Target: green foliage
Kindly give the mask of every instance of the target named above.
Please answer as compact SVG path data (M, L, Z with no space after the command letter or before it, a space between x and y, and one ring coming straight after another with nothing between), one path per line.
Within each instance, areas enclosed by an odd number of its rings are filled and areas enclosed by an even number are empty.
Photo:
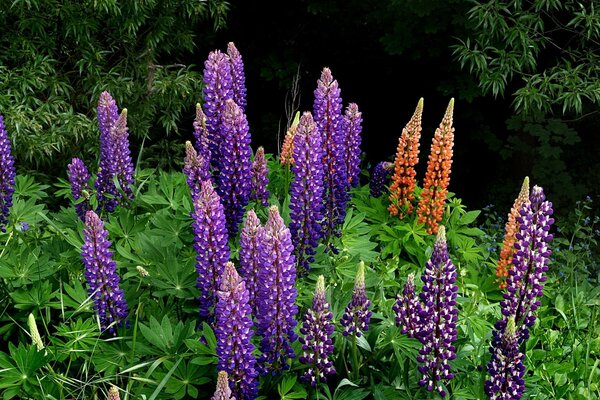
M14 152L23 167L53 166L61 171L73 154L88 153L94 148L86 144L96 135L95 108L100 92L108 89L121 108L128 108L130 112L129 127L133 137L155 139L177 132L183 116L193 110L201 92L200 66L183 63L193 53L198 35L205 36L224 26L229 4L225 0L147 1L142 2L107 0L96 1L18 0L6 5L0 15L0 46L3 50L0 54L0 107L12 138Z
M463 39L453 48L460 63L477 77L484 92L495 96L508 94L514 96L513 104L516 111L520 113L551 112L552 110L580 114L590 106L600 106L600 54L597 49L600 38L600 15L594 2L543 0L524 2L519 0L505 1L494 0L490 1L476 1L468 14L474 32Z
M129 398L179 399L208 398L216 382L216 339L211 326L198 320L195 263L190 222L191 201L184 174L140 169L135 190L138 194L129 208L121 208L107 218L106 226L130 312L130 329L121 328L115 338L101 335L84 279L80 254L82 225L71 206L51 213L45 209L48 188L25 176L18 177L14 217L5 234L1 234L0 277L0 332L6 344L0 348L0 394L5 398L66 398L104 396L111 384L120 387ZM312 390L297 379L307 368L295 360L284 376L261 378L260 398L305 399L412 399L429 397L428 392L418 386L417 357L421 343L400 333L391 308L409 273L415 273L418 291L422 270L432 251L433 239L413 215L401 220L388 214L388 199L371 197L367 185L352 190L352 200L340 237L332 240L339 253L326 252L320 244L312 271L297 282L300 316L310 306L317 276L325 275L326 293L336 323L334 360L337 375ZM600 291L595 283L598 275L597 218L593 217L591 200L580 202L571 219L559 223L560 231L553 244L555 253L537 322L526 345L527 389L524 398L559 399L595 399L599 397L600 333L597 322ZM500 316L499 302L502 298L494 277L495 263L503 237L504 220L491 210L468 210L459 198L450 192L442 222L446 226L450 255L458 270L459 306L457 357L451 364L456 376L447 387L453 399L482 399L492 326ZM365 285L373 313L369 330L359 338L343 337L339 321L351 297L358 262L365 261ZM270 157L272 204L281 204L283 214L287 217L289 179L274 176L285 173L276 167L279 161ZM34 313L45 348L37 351L25 329L28 313ZM265 208L253 204L262 220L266 217ZM235 259L238 238L229 239ZM143 267L149 275L141 275L137 267ZM29 229L22 229L22 222L29 222Z

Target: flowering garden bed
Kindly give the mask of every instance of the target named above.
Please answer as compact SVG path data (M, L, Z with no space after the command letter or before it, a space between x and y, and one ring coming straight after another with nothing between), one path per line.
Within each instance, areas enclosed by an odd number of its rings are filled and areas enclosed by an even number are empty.
M421 98L399 137L398 153L372 167L361 164L361 113L356 103L343 104L338 83L325 67L314 91L314 109L298 112L277 157L253 142L245 114L246 98L242 57L231 42L226 52L212 51L205 62L203 101L197 108L193 142L186 143L183 172L136 169L129 149L127 115L105 91L98 100L99 152L97 163L74 158L67 167L69 182L57 181L54 193L71 203L57 211L48 211L45 201L52 189L16 172L8 133L0 119L0 306L0 394L5 399L185 399L321 398L338 400L451 398L456 399L598 399L600 332L597 322L599 299L595 264L596 220L588 218L590 199L576 205L573 221L554 223L552 205L541 188L525 179L511 211L469 211L449 188L454 140L454 100L450 101L436 133L421 132L421 117L431 118ZM429 142L426 176L418 177L415 170L425 137Z

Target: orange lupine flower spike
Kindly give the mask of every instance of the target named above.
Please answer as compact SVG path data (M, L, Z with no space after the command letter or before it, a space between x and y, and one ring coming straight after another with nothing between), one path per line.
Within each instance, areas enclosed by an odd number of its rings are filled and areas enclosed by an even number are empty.
M512 208L508 216L507 222L505 226L505 234L501 251L496 269L496 276L498 277L499 287L503 290L506 286L506 280L509 271L512 267L512 262L515 251L514 245L516 241L516 234L519 230L519 225L517 221L519 214L519 212L525 202L529 201L529 178L525 176L519 195L515 200Z
M437 128L433 139L429 156L426 174L417 211L419 223L426 223L428 234L437 234L438 228L438 223L441 221L444 210L444 204L446 199L450 177L453 152L454 133L453 122L453 117L454 99L451 99L439 128Z
M281 165L290 165L294 164L293 155L294 138L295 136L297 127L299 122L300 114L301 113L297 112L293 121L287 131L281 148L280 157L280 161Z
M391 215L398 215L402 220L404 213L411 214L413 210L412 200L414 200L414 193L416 185L416 172L414 167L418 163L419 147L421 132L421 119L423 108L423 98L421 98L418 103L413 115L401 134L394 163L394 172L390 189L390 194L389 198L391 203L388 209Z

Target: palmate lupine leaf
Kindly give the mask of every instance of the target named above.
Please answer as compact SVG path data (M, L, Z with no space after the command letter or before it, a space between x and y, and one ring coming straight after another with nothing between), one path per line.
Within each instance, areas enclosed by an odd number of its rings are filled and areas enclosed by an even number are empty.
M4 398L12 398L18 395L22 397L29 397L26 395L34 395L39 393L34 389L38 387L45 373L39 370L46 364L48 358L44 355L44 351L38 351L35 345L27 345L20 343L18 347L9 342L8 347L10 355L0 352L0 388L5 388L4 394Z

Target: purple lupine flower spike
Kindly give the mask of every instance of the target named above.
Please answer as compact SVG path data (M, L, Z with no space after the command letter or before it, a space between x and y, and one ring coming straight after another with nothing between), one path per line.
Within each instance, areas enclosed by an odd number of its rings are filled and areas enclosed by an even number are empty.
M421 327L421 319L420 315L421 309L421 305L418 298L415 293L414 274L409 274L401 295L399 294L394 306L392 308L396 315L396 325L401 327L401 333L405 334L411 338L415 338Z
M350 334L355 334L358 338L366 331L369 329L369 324L372 313L369 309L371 301L366 297L365 282L365 276L364 263L362 260L359 264L355 280L355 283L351 302L346 308L340 322L344 329L342 333L345 337Z
M251 198L260 202L264 207L269 205L268 199L269 197L269 192L267 188L268 184L268 175L267 164L263 147L261 145L256 151L252 165L251 195Z
M322 236L322 228L321 223L323 216L323 184L322 141L310 112L305 112L300 119L296 131L293 144L293 157L295 161L291 168L294 176L290 186L290 230L295 251L299 275L305 275L310 269L310 265L314 260L314 256L319 240Z
M504 300L500 304L503 317L495 324L490 349L492 357L488 365L488 371L491 376L486 382L486 393L493 399L520 399L523 390L521 380L525 370L520 371L521 364L516 364L517 371L513 370L513 366L506 363L505 357L517 357L511 351L515 341L517 349L529 336L529 329L535 322L535 312L541 304L539 299L543 294L543 285L547 278L545 273L548 269L550 254L549 243L554 237L548 232L554 222L552 204L546 200L542 187L533 186L529 200L524 203L517 219L519 229L516 235L515 252L513 258L513 267L509 272ZM512 335L509 325L511 319L514 319L516 340Z
M264 227L259 246L261 267L258 280L259 284L256 301L257 307L257 335L261 336L260 349L262 353L258 361L259 365L259 370L262 374L273 373L278 373L289 368L288 358L296 357L291 345L297 338L294 329L297 323L295 316L299 311L295 303L297 295L295 286L296 273L294 252L290 233L279 213L277 206L271 206L269 210L269 217Z
M256 298L259 285L259 273L261 266L259 249L260 237L262 229L261 223L254 210L250 209L247 213L240 235L240 248L239 252L240 268L240 275L244 278L249 294L249 303L251 306L253 316L256 315L257 306L256 305Z
M334 325L332 321L333 315L330 310L330 306L326 301L325 295L324 276L320 275L317 281L312 306L307 312L304 317L304 321L300 331L302 335L299 340L302 345L303 355L298 359L301 363L309 366L309 369L301 376L301 380L310 383L312 387L316 387L318 383L327 382L327 376L332 375L336 373L333 363L329 358L332 353L334 348L332 339L332 335L334 331Z
M243 60L240 53L232 41L227 45L227 53L230 59L231 65L232 84L233 94L233 99L244 111L247 105L246 100L246 90L244 68Z
M125 195L124 199L120 192L118 196L120 202L133 199L132 185L134 182L134 168L129 145L127 122L127 109L123 109L115 123L111 131L114 144L113 155L114 173L122 190Z
M390 162L383 161L376 164L371 175L369 184L371 196L375 197L379 197L386 191L391 173L394 171L394 164Z
M343 119L343 128L346 135L344 150L345 167L347 174L348 183L353 187L357 187L359 183L361 147L362 118L362 114L355 103L350 103L347 107Z
M456 299L458 288L455 284L456 278L456 269L449 257L448 253L444 227L440 225L431 258L426 264L425 272L421 277L424 284L420 297L422 305L420 315L423 321L416 336L421 342L423 346L416 360L421 364L418 368L424 377L418 383L429 391L436 390L443 398L446 394L442 383L453 378L448 361L453 360L456 356L453 344L457 337L457 331L456 326L458 310L456 306Z
M90 205L88 201L89 197L89 187L88 182L90 178L90 175L86 166L82 160L78 158L73 158L71 164L68 165L67 169L68 177L71 187L71 192L76 202L83 197L84 201L75 204L75 209L77 214L82 221L85 221L85 214L90 209Z
M211 400L235 400L235 397L232 397L232 393L229 384L229 378L227 372L222 370L218 372L216 389L214 394Z
M111 333L115 334L115 325L122 326L128 316L127 306L123 292L119 286L120 279L116 271L116 264L112 258L113 254L109 249L111 244L107 239L108 231L104 229L104 223L94 211L90 210L85 214L84 243L81 249L81 254L85 269L85 277L89 287L88 292L95 304L94 309L98 315L102 331L107 330Z
M184 164L183 171L187 177L187 181L191 194L193 200L198 196L203 181L210 180L209 165L208 160L204 159L196 150L190 141L186 141L186 155L184 159Z
M520 345L516 329L514 316L510 316L507 321L504 333L502 336L501 345L492 348L492 358L487 366L491 377L486 383L486 391L492 400L511 400L520 399L525 388L525 383L523 379L526 369L523 362L524 354L519 351Z
M236 399L256 399L258 391L258 374L255 368L256 360L252 353L254 348L251 342L253 333L252 326L251 308L248 303L249 298L245 283L238 274L233 263L227 261L221 280L220 290L217 292L218 300L215 310L216 317L215 332L217 342L218 370L227 372L230 379L229 386Z
M231 68L231 64L228 56L218 50L209 53L208 57L204 64L203 82L204 110L206 118L206 127L208 131L212 168L218 172L221 166L221 153L220 149L223 138L221 130L222 119L226 100L233 98L233 94Z
M348 197L347 172L344 158L345 150L345 135L343 127L342 104L338 82L334 80L329 68L324 68L315 91L314 109L313 118L322 137L324 152L322 160L324 173L324 212L323 229L324 237L328 238L341 233L338 227L343 221L345 216Z
M198 102L196 105L196 116L193 123L195 140L194 147L199 155L205 160L209 162L211 158L210 147L210 141L207 124L207 119L201 106Z
M194 202L194 209L192 213L193 222L192 226L194 233L194 248L197 253L196 260L196 270L198 274L197 285L200 290L200 316L212 322L214 318L213 308L216 303L216 292L220 286L222 273L229 258L230 253L224 213L219 197L214 190L210 180L205 180L202 184L198 195Z
M97 116L100 133L99 139L100 149L100 153L97 178L95 184L97 192L97 197L100 204L100 208L109 212L113 211L117 204L117 197L118 193L113 181L113 176L115 172L114 151L115 146L114 137L111 132L119 116L118 108L115 101L112 97L109 92L105 91L100 94L97 109Z
M223 204L229 233L231 237L237 232L239 223L243 220L244 208L249 202L251 188L251 170L252 166L249 127L243 110L230 98L225 104L222 121L221 132L225 144L221 148L221 168L216 178L218 183L217 190Z
M6 232L5 224L7 224L9 215L9 210L12 205L12 199L14 191L16 173L14 163L14 159L12 154L11 145L4 123L2 114L0 117L0 231Z

